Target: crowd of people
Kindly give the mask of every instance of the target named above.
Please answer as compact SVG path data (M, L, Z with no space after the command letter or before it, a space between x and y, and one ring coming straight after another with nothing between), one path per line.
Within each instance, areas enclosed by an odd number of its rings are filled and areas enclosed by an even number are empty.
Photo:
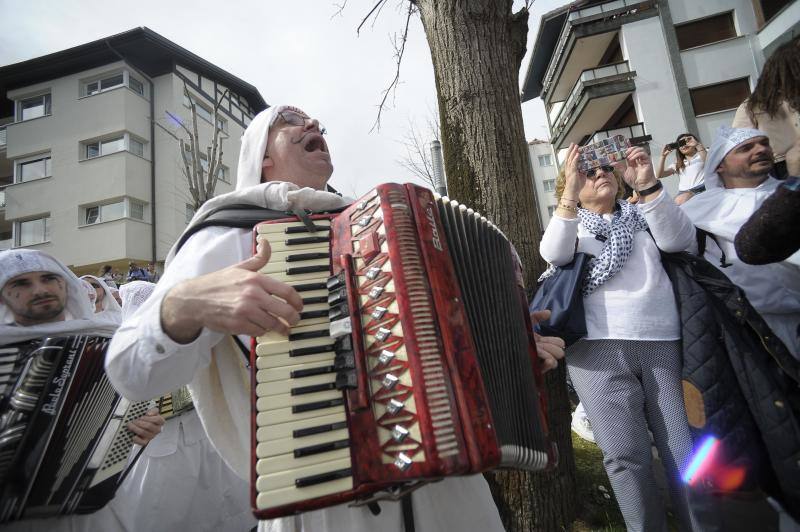
M746 109L748 127L722 127L707 149L695 134L684 133L662 153L656 169L644 147L629 148L624 161L584 173L579 170L580 149L571 144L557 182L558 206L539 247L553 275L579 252L593 255L581 281L587 335L567 348L557 337L535 337L543 369L552 369L563 359L591 427L628 531L666 530L665 510L653 473L652 440L666 471L672 504L683 530L773 530L793 526L800 510L800 434L797 400L800 352L800 268L796 229L800 136L785 144L777 161L769 133L759 128L786 112L797 125L798 103L796 83L777 106L770 95L757 89ZM8 530L249 530L256 525L249 503L251 429L249 371L240 347L271 330L285 335L300 318L303 302L293 287L259 272L270 259L269 244L260 244L254 256L250 229L200 225L209 212L232 204L286 211L324 211L346 206L349 200L325 189L334 167L319 122L293 106L279 105L257 114L242 138L235 191L210 200L199 209L186 231L192 235L169 252L161 279L131 262L124 285L110 266L80 279L56 259L40 251L17 249L0 252L0 336L4 345L24 338L92 332L113 335L105 360L106 373L118 392L132 401L148 401L188 387L194 407L165 421L156 409L128 425L137 444L146 446L110 504L94 514L12 522ZM502 530L503 526L485 479L479 474L431 483L411 493L411 514L399 503L382 503L378 514L367 507L337 506L256 524L263 531L393 531ZM705 471L700 482L688 482L685 477L702 437L711 435L720 442L716 470ZM659 179L674 173L680 177L679 194L673 201ZM798 62L797 38L789 46L793 53L776 52L771 61ZM720 480L720 468L738 472L738 482ZM636 191L636 201L625 201L625 189ZM547 310L535 313L534 321L548 319ZM777 180L776 161L788 178ZM777 224L788 237L775 239ZM676 162L665 166L672 151Z

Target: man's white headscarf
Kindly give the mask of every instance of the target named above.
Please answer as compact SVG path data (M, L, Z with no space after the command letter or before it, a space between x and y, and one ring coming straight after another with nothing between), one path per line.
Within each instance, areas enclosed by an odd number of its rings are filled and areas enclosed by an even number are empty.
M321 211L335 209L346 206L352 201L336 194L306 187L302 188L292 183L278 181L262 183L262 166L265 155L270 128L274 125L282 111L296 108L286 105L278 105L260 112L252 121L243 134L237 170L236 190L210 199L200 207L193 217L187 229L192 227L204 219L210 211L227 205L246 204L290 212L294 210L296 205L306 209ZM177 251L174 245L167 256L165 266L171 261Z
M137 280L122 285L120 289L120 294L122 301L122 319L124 320L131 316L147 299L152 293L156 286L155 283Z
M9 344L47 336L75 334L96 334L111 335L117 326L94 318L94 309L88 299L86 289L78 278L59 261L48 254L37 250L14 249L0 252L0 291L9 280L23 274L40 271L53 273L59 275L65 280L67 289L66 320L30 326L14 326L14 319L10 309L0 301L0 344Z
M780 183L771 177L755 188L736 188L726 189L716 170L727 155L737 146L753 138L767 136L764 132L756 129L734 128L720 126L707 156L704 168L706 191L694 197L681 206L695 226L732 242L737 232L764 200L772 194Z
M91 275L85 275L80 278L88 281L91 279L100 285L105 294L103 298L101 311L95 313L95 318L109 321L118 325L122 322L122 310L119 304L114 297L111 289L102 278Z
M90 282L85 279L81 278L81 282L86 289L89 300L94 309L96 304L97 294L95 289Z

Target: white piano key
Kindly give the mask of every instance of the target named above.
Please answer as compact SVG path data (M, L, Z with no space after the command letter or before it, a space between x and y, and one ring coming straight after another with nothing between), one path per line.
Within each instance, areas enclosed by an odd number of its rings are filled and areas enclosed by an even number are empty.
M326 473L349 468L351 467L351 461L349 455L349 451L345 450L348 454L347 458L342 458L324 463L311 465L287 471L279 472L266 475L259 475L256 480L256 489L261 492L294 486L297 479Z
M266 274L285 273L288 268L296 268L312 266L321 266L328 267L330 263L329 259L319 259L287 262L281 261L273 261L270 257L270 262L259 271Z
M353 481L352 477L346 477L337 480L303 488L291 487L260 493L256 496L256 504L257 508L262 510L276 507L300 501L307 500L348 491L353 488Z
M333 361L325 361L292 365L283 367L258 370L256 374L256 383L265 383L292 379L291 372L298 370L321 368L327 367L333 365ZM298 383L303 383L307 377L296 378Z
M258 412L263 412L311 403L340 399L343 397L343 392L335 389L327 391L293 396L287 393L283 394L272 395L268 397L258 396L257 398L256 405ZM269 384L262 384L257 387L265 387ZM257 388L257 395L259 390Z
M256 449L256 454L258 458L267 458L293 452L294 450L314 445L342 440L349 439L349 432L347 428L315 434L299 438L285 438L258 443Z
M329 249L329 242L323 242L296 243L296 241L287 245L287 241L310 236L321 236L327 238L329 233L324 233L320 235L308 235L304 234L294 235L286 235L286 238L282 238L278 240L268 238L264 235L258 235L256 238L257 242L266 241L269 243L270 247L273 252L322 252Z
M293 227L305 227L305 224L301 221L298 220L293 222L278 223L262 224L258 226L257 231L259 235L264 234L279 234L288 236L308 234L313 234L311 233L305 233L287 234L284 232L286 228ZM329 228L331 224L331 219L318 219L312 221L315 226L325 227Z
M256 423L257 427L277 425L282 423L319 418L334 414L340 414L344 413L345 409L344 405L336 405L330 407L304 412L293 412L291 407L264 411L259 411L256 416Z
M273 382L258 383L256 387L256 394L259 398L264 397L290 394L292 389L320 384L336 383L336 373L330 373L309 377ZM304 397L312 397L317 395L317 393L310 393L291 396L300 399Z
M337 412L324 415L314 416L303 419L291 420L287 422L282 422L274 421L270 415L265 415L264 420L266 420L264 424L260 424L257 430L256 437L258 442L266 442L278 439L292 438L294 431L295 431L344 422L346 421L346 415L344 406L341 406ZM302 442L306 437L297 439Z
M324 353L306 355L299 357L291 357L286 353L266 355L262 355L258 353L258 346L257 353L259 355L256 360L256 369L268 369L286 366L290 366L297 365L299 361L304 363L325 362L333 363L335 358L335 354L332 350Z
M256 473L259 475L267 475L290 471L295 471L299 469L317 464L323 465L326 471L331 471L339 468L330 469L329 464L334 461L344 459L350 460L350 448L343 448L321 453L295 458L293 453L289 453L268 458L258 459L256 463ZM275 486L275 488L286 487L284 486Z

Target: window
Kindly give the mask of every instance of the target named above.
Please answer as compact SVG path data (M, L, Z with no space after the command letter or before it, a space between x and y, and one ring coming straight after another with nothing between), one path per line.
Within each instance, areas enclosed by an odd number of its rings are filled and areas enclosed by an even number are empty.
M229 178L229 169L226 167L221 165L217 171L217 178L223 182L230 183ZM200 161L200 165L205 172L208 172L208 168L209 166L208 161L205 157L201 156Z
M683 50L732 38L737 36L736 30L733 17L733 12L728 12L675 26L679 49Z
M51 96L49 93L26 99L19 101L19 108L18 121L22 121L49 115L51 114Z
M543 181L543 185L544 191L549 192L553 192L555 189L555 181L556 180L553 179L549 180L545 180Z
M548 215L548 216L552 217L556 208L556 206L552 206L552 205L547 207Z
M125 134L102 140L92 141L83 143L82 153L83 159L89 159L118 152L127 150L136 155L144 158L144 153L145 143L133 138L127 132Z
M747 77L741 79L728 81L712 85L690 89L690 94L695 115L699 116L716 112L735 109L751 94Z
M143 96L145 95L144 85L142 81L130 75L127 70L112 74L106 74L99 78L85 82L81 92L82 96L89 96L120 87L127 86L133 91Z
M17 231L16 246L27 246L46 242L50 240L50 217L46 216L41 218L17 222Z
M188 224L190 223L195 213L196 212L194 207L190 204L185 204L185 223Z
M83 209L82 225L89 225L116 220L127 217L139 220L144 220L144 213L145 207L144 203L128 198L127 198L110 203L88 206Z
M192 97L192 102L194 100L197 116L201 118L210 124L214 123L213 120L213 111L201 103L199 103L196 97ZM227 132L227 121L218 115L216 124L220 131ZM190 99L184 93L184 106L191 108Z
M540 155L538 156L539 166L546 167L552 166L552 162L551 157L550 155Z
M47 156L18 163L16 177L14 183L20 183L51 176L51 156Z

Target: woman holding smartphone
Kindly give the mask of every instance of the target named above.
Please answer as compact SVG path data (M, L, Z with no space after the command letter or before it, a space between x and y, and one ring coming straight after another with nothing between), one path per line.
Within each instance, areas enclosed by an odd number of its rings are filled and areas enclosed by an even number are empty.
M667 144L662 151L656 176L659 179L675 174L679 176L679 192L674 201L679 205L687 201L695 195L705 190L703 169L707 155L706 149L692 133L683 133L677 138L675 143ZM676 151L676 162L665 168L666 156L673 151Z
M674 506L686 530L698 529L691 516L686 489L680 477L692 453L692 439L684 407L681 379L681 328L672 285L662 265L659 250L674 252L688 249L694 238L694 226L656 179L649 157L642 147L627 148L625 181L641 195L637 206L621 201L623 164L592 169L587 176L578 170L579 150L573 143L568 150L564 169L556 181L557 208L539 244L542 257L554 267L571 263L576 251L593 255L583 286L587 336L566 349L566 362L572 383L589 417L596 441L604 456L604 466L629 531L666 530L665 512L653 473L649 429L667 473Z

